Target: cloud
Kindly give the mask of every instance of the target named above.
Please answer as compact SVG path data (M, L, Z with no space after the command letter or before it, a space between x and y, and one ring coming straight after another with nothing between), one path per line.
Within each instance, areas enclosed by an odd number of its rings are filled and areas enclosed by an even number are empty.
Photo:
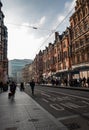
M61 14L58 18L58 21L61 22L64 18L63 14L62 16Z
M47 17L43 16L41 18L32 24L30 24L30 26L37 27L37 28L41 27L45 24L46 18Z
M26 58L33 59L34 58L36 54L38 49L42 43L45 39L46 38L41 36L40 38L35 37L34 33L28 33L28 28L21 26L22 27L17 28L19 27L13 28L9 28L8 31L8 35L9 33L8 38L9 43L8 46L8 59L13 59L13 57L16 58L23 59L21 58ZM25 24L22 25L29 25L25 23Z
M44 15L39 21L38 25L41 27L45 22L46 18Z
M68 2L68 0L65 4L65 10L66 12L69 11L75 7L76 1L75 3L76 0L71 1L73 2Z
M57 17L58 18L54 21L53 25L53 29L56 29L57 32L58 30L61 34L64 30L65 32L66 27L69 26L69 19L71 15L72 15L74 10L71 9L74 9L75 5L75 1L77 0L73 0L72 2L67 1L67 3L66 1L64 5L64 9L61 13L57 14L56 18Z

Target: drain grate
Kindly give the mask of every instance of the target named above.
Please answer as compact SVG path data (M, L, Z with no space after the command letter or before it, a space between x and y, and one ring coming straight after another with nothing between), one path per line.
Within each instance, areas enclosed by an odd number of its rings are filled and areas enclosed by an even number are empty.
M39 121L39 119L28 119L29 122L35 122Z
M76 130L82 127L79 127L81 126L76 123L68 123L70 124L66 124L66 125L69 130Z
M8 127L10 128L6 128L5 130L17 130L17 127Z

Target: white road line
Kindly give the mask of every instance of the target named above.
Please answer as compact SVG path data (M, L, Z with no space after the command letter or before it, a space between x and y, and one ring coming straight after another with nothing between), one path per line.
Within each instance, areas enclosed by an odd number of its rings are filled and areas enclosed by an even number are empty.
M65 109L63 107L57 104L50 104L50 108L51 107L56 110L59 111L63 111Z
M49 101L43 98L42 99L42 100L48 103Z
M81 99L85 100L89 100L89 98L87 98L79 96L68 94L61 92L54 91L50 90L47 90L47 92L51 92L59 94L61 94L72 97ZM43 91L44 92L46 90L40 90L38 91ZM50 96L51 97L49 94L48 97Z
M50 90L47 91L50 92L54 92L58 94L61 94L73 97L79 98L80 99L89 100L89 98L85 98L80 96L76 96L74 95L68 94L61 92L54 91Z
M69 102L66 103L59 103L63 106L71 109L75 108L73 109L79 108L83 108L87 106L80 106L76 104Z
M51 96L47 94L42 92L41 94L46 96L47 97L51 97Z
M64 120L68 119L75 118L79 117L79 115L71 115L73 116L69 116L57 118L58 121Z
M89 105L89 103L85 101L81 101L84 103L88 105Z

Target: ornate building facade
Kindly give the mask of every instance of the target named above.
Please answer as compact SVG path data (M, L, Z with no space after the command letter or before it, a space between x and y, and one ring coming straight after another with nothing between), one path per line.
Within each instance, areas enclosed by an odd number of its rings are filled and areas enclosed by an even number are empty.
M53 76L57 78L64 79L66 78L69 82L71 78L77 79L85 77L88 78L89 76L89 0L76 0L76 3L75 10L71 17L70 18L70 26L66 28L66 29L60 36L58 32L55 32L55 38L54 43L49 43L48 47L45 48L45 50L37 55L36 56L34 60L34 67L35 65L34 72L34 78L35 76L37 80L35 81L40 81L41 74L43 77L43 79L48 80L53 77ZM40 77L39 75L40 73Z
M80 78L87 77L85 78L89 77L89 0L77 0L76 2L75 11L71 17L70 18L71 33L71 37L72 51L72 60L71 58L72 64L72 68L75 72L75 75L73 76L82 77Z

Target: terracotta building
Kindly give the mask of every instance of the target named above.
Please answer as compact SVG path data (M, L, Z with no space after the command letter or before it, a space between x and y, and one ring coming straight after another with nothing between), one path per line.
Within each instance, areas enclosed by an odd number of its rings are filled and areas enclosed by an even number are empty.
M76 3L75 10L73 14L70 18L70 27L67 27L65 31L64 31L60 36L58 32L55 32L55 38L54 43L49 43L48 47L45 48L45 50L39 52L38 56L37 54L36 56L33 63L33 72L32 72L37 82L40 82L42 78L46 80L50 79L50 77L57 76L55 77L65 78L69 80L73 77L74 78L78 78L89 77L89 0L77 0Z
M77 0L76 2L75 11L71 17L70 18L71 33L71 37L72 51L72 68L74 71L75 72L73 76L78 78L81 77L81 78L86 77L86 78L89 77L89 0Z
M3 5L2 4L0 0L0 81L6 82L8 79L8 65L7 50L7 36L8 38L7 33L7 28L4 24L4 15L1 9Z
M43 75L43 53L44 52L40 51L39 52L36 56L34 60L34 76L35 82L39 83L40 82L41 82L43 78L42 73Z
M70 29L68 28L67 27L66 31L64 31L60 36L58 32L55 32L55 36L54 51L54 56L56 69L55 74L55 76L59 77L63 79L64 78L69 78L70 70L71 70L70 55L70 50L69 52L70 47L69 43L70 39L69 41L70 37L69 39L70 33Z
M54 58L54 44L50 43L49 43L48 47L45 48L45 50L43 50L43 78L46 79L50 77L56 72L56 68Z

